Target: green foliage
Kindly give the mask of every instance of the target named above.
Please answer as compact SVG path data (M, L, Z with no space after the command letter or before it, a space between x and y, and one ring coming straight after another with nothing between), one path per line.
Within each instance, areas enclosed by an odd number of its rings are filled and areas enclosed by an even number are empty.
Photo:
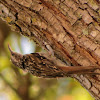
M8 58L5 56L0 56L0 72L3 72L1 71L7 68L7 66L10 67L11 65L11 63L10 63Z

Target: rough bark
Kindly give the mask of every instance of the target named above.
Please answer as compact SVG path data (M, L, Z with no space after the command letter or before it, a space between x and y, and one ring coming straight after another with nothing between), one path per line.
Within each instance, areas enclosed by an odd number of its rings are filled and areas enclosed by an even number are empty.
M66 63L66 62L70 64L71 65L78 65L83 66L96 65L100 66L100 1L98 0L0 0L0 17L4 20L10 25L12 30L19 32L23 35L26 36L35 41L39 41L40 45L48 51L47 45L51 48L53 49L54 53L55 56L61 60ZM96 100L100 100L100 76L98 75L94 76L86 75L73 75L72 77L78 80L84 88L86 88ZM95 71L100 72L99 69Z

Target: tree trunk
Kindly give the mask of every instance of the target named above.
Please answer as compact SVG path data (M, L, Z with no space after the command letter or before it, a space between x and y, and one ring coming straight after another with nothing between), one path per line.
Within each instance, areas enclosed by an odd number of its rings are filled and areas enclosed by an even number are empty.
M39 41L39 43L43 48L48 50L47 46L49 46L49 48L52 48L54 52L54 56L55 56L61 60L66 64L66 63L72 65L88 66L93 65L100 66L100 15L100 1L98 0L0 0L0 17L4 20L10 25L12 30L15 31L19 32L23 35L28 37L36 42ZM98 75L79 75L74 74L72 77L78 80L84 88L86 88L90 93L96 100L100 100L100 76ZM100 72L100 70L96 70L96 72Z

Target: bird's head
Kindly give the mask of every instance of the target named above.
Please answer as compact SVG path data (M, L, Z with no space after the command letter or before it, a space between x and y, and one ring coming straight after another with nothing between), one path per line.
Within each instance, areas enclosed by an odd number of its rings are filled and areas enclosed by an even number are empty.
M11 54L11 60L14 65L18 67L23 68L22 59L23 59L23 55L19 53L13 51L9 45L8 46L9 50Z

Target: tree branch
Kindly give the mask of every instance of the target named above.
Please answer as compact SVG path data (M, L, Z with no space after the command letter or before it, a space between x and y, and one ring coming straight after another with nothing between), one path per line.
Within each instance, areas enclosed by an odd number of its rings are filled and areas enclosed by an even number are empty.
M96 2L96 0L85 1L81 0L80 1L74 0L62 0L64 1L59 0L56 3L56 0L30 0L30 2L26 2L26 0L21 1L21 2L17 0L0 0L0 15L2 18L4 20L10 25L12 30L17 31L31 39L35 39L35 41L39 41L40 44L42 48L47 49L45 50L49 51L50 47L54 53L54 56L60 60L67 66L68 65L81 66L100 66L100 38L99 40L100 34L100 21L99 23L100 16L99 12L100 8L99 3ZM78 80L84 88L85 88L98 100L100 99L100 81L99 83L100 76L98 75L91 75L93 76L87 75L73 75L72 77ZM99 70L94 71L100 73L100 69Z

